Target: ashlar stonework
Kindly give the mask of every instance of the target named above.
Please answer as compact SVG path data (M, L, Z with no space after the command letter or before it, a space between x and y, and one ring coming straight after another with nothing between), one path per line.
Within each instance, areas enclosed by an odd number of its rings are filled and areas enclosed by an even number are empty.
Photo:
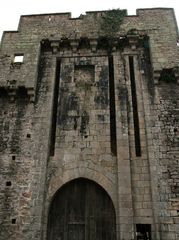
M118 31L112 36L101 30L101 22L109 11L88 12L78 18L72 18L69 13L30 15L21 16L18 31L4 32L1 43L0 56L0 240L140 240L179 240L179 132L178 126L179 114L179 63L178 30L173 9L169 8L155 8L153 9L138 9L136 15L132 16L125 15Z

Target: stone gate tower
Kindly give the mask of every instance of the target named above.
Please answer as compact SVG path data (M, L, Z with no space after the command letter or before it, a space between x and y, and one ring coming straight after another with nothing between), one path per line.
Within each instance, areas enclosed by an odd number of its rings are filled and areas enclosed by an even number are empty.
M155 8L157 9L139 9L136 16L124 16L119 30L109 37L109 32L104 33L101 28L101 22L107 19L116 20L108 13L112 11L90 12L75 19L68 13L21 16L18 31L4 32L1 43L0 58L0 240L135 240L139 239L156 240L179 240L179 138L178 129L179 107L179 47L177 46L178 32L173 9Z

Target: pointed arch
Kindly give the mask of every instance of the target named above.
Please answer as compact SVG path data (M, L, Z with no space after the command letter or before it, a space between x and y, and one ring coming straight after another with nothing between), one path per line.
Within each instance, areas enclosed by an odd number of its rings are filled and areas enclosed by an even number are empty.
M110 197L106 191L99 185L93 181L83 178L79 178L69 182L64 185L57 191L52 200L50 207L48 219L48 230L47 234L48 236L47 240L96 240L94 239L103 240L116 240L116 216L114 206L112 201Z

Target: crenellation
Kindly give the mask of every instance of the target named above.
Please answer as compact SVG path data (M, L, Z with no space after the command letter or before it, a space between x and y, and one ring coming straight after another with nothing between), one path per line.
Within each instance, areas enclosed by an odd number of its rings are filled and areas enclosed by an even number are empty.
M135 16L125 15L113 34L101 28L101 23L110 11L88 12L78 18L71 18L71 13L59 13L21 16L18 31L4 32L1 43L0 58L0 213L0 240L19 240L85 239L136 240L140 239L153 240L177 240L179 225L179 167L178 102L179 62L177 41L178 33L173 8L155 8L153 9L138 9Z

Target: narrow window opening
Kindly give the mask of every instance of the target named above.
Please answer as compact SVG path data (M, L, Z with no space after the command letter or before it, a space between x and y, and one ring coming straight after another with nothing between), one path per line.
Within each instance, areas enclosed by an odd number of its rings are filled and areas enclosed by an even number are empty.
M24 59L24 55L22 54L16 54L15 53L13 62L16 63L23 63Z
M7 181L6 184L6 186L11 186L12 185L11 181Z
M16 156L14 154L12 157L12 160L15 160L16 158Z
M78 118L74 117L74 130L76 130L78 125L77 124L77 119Z
M136 224L136 232L137 240L151 240L151 225L149 224Z
M115 104L115 93L114 76L114 71L113 56L109 56L108 58L109 68L109 84L110 102L110 129L111 147L111 151L116 157L117 153L117 148L116 131L116 121Z
M14 224L16 224L16 219L11 219L11 223Z
M55 148L56 131L57 117L57 111L58 103L59 91L60 75L61 62L58 60L56 64L56 70L55 79L54 90L53 103L52 118L51 133L50 150L50 156L54 156Z
M135 79L134 64L133 57L131 56L129 56L129 65L130 71L131 89L132 99L133 113L134 131L135 143L135 147L136 157L141 156L141 151L140 134L139 120L138 113L138 108L137 101L136 88Z

